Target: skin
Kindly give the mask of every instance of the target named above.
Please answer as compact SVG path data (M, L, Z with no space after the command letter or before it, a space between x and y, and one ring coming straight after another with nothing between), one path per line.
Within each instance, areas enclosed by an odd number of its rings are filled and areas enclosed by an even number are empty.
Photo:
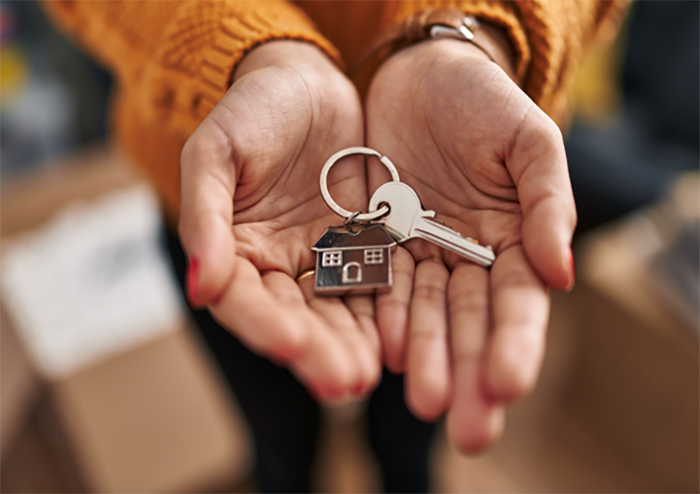
M188 140L181 155L182 205L179 233L191 263L198 265L198 272L190 273L190 303L207 307L217 320L255 351L290 369L318 400L329 403L351 396L364 396L376 386L380 376L379 342L372 318L373 302L369 297L356 297L347 305L339 298L315 298L311 278L297 285L295 278L315 264L315 254L309 249L328 227L342 220L329 210L322 198L317 183L323 162L337 150L363 144L363 125L361 104L354 86L320 50L310 44L282 41L263 45L247 55L238 68L233 86ZM349 160L333 169L328 181L331 194L339 203L355 210L367 205L365 169L361 160Z
M504 404L525 395L534 387L543 356L549 308L548 287L567 290L573 283L570 243L576 217L561 133L555 124L523 93L504 71L475 46L452 39L419 43L390 57L377 71L367 96L366 113L368 146L392 158L403 181L415 189L425 208L437 211L437 217L461 233L493 247L498 258L490 269L481 268L423 240L410 240L394 257L396 285L413 286L413 290L395 290L377 298L377 318L387 365L396 372L406 371L406 400L414 414L429 421L447 412L448 437L464 452L480 451L502 433ZM368 169L371 191L385 181L379 167Z
M179 232L193 266L190 281L191 304L208 307L217 320L255 351L290 369L318 400L327 403L368 394L378 383L382 361L394 372L406 372L407 403L416 415L430 421L447 412L448 436L464 452L480 451L493 441L503 429L503 405L533 389L542 359L549 306L548 287L563 289L573 285L569 245L576 219L561 135L556 126L499 68L469 43L441 40L421 43L392 55L376 72L368 94L364 117L356 90L325 55L312 45L289 41L270 42L251 51L240 64L231 88L186 144L182 154L182 209ZM498 259L488 271L424 241L412 240L393 254L394 286L391 292L376 297L316 298L309 279L297 284L294 279L315 264L311 247L328 226L341 222L321 198L317 182L323 162L336 151L365 143L391 158L404 181L415 189L425 206L458 231L494 248ZM380 165L349 158L332 168L328 187L336 201L350 211L365 209L372 190L388 179Z

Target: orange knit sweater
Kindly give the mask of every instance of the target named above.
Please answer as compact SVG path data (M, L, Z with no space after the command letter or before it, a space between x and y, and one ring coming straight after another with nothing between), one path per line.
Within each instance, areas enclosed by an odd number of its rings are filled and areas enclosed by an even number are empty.
M615 33L628 4L627 0L600 1L582 0L523 0L514 2L481 0L351 1L340 2L318 1L183 0L179 1L85 1L62 0L45 2L44 6L57 24L108 67L116 77L118 90L115 100L114 125L118 139L155 185L172 217L178 215L180 192L179 155L186 139L226 92L236 65L246 52L260 44L273 39L297 39L315 43L342 66L353 63L377 31L426 7L456 6L465 12L503 27L514 47L516 68L525 92L557 122L565 121L572 82L585 48L596 39L610 37Z

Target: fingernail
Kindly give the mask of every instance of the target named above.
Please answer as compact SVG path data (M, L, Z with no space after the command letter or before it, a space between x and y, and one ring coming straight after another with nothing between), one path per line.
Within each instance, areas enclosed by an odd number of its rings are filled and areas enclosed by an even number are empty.
M570 278L569 284L567 285L566 290L567 292L572 290L574 286L575 282L575 268L573 254L571 250L571 248L569 248L568 253L569 260Z
M199 273L200 265L198 257L192 257L188 268L187 277L187 294L190 305L198 305L198 293Z

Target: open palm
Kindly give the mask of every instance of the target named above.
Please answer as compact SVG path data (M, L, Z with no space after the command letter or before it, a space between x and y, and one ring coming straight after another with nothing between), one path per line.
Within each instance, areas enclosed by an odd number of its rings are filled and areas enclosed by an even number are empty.
M308 44L284 41L265 44L247 56L238 70L235 83L185 145L182 156L182 209L179 231L190 260L190 297L195 304L207 306L216 319L254 350L283 363L321 400L331 400L349 393L360 396L375 386L379 376L378 339L371 319L373 302L369 297L354 297L347 306L338 298L315 298L310 281L297 284L294 278L316 264L310 247L338 217L327 207L320 194L317 179L324 161L339 149L362 144L363 122L360 103L354 87L318 49ZM363 162L349 160L329 178L329 190L346 207L361 209L367 205L365 172Z
M502 428L502 403L522 395L534 385L544 349L544 334L549 306L547 287L564 288L571 284L569 244L576 218L561 135L554 123L515 85L501 69L470 44L452 40L426 42L393 55L376 73L367 100L367 145L390 157L400 171L401 179L415 189L425 208L437 211L437 217L461 233L493 247L497 257L490 271L419 239L404 244L412 256L400 251L395 257L395 285L414 289L397 289L377 300L377 318L385 349L385 357L390 367L407 372L407 401L416 414L431 419L448 409L448 433L462 450L479 450L495 438ZM370 191L382 183L381 174L370 168Z

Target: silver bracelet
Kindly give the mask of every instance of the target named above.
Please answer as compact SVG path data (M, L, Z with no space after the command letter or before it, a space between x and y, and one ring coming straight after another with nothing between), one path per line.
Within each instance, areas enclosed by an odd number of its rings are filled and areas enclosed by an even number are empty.
M461 40L470 42L488 56L488 57L492 62L497 63L491 54L482 46L474 40L475 34L481 27L477 19L474 16L468 15L463 18L462 23L457 29L451 26L441 25L435 25L430 28L430 37L434 39L449 38Z

